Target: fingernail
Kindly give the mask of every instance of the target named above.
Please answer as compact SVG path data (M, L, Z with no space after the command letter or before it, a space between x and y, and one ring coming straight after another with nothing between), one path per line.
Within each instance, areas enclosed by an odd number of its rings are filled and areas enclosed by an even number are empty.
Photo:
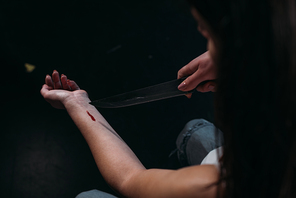
M55 72L57 72L57 70L52 71Z
M187 86L186 82L184 80L178 87L179 90L184 90Z

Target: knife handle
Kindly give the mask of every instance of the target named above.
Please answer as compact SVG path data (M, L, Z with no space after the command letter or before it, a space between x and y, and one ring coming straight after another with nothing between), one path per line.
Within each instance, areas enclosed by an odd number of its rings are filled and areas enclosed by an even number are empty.
M206 80L204 81L203 81L196 86L193 90L189 91L188 92L188 93L192 93L200 86L202 86L209 82L214 82L215 84L216 80Z

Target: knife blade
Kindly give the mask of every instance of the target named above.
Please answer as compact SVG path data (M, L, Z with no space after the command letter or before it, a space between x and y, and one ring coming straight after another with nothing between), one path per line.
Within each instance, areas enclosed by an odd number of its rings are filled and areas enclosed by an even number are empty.
M101 108L117 108L130 106L159 100L180 96L185 95L191 93L192 93L197 89L195 88L192 90L185 92L179 90L178 88L179 84L183 82L186 78L180 78L182 79L178 79L170 81L140 89L113 96L97 100L90 102L91 105ZM208 80L200 83L197 87L208 82L213 80Z

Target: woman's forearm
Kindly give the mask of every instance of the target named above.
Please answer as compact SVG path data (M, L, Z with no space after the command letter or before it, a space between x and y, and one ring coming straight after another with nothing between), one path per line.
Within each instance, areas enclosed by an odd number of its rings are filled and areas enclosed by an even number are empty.
M84 101L80 103L70 103L65 106L69 114L81 132L88 144L98 167L101 173L107 182L116 190L120 191L124 184L131 176L137 172L145 169L144 167L132 151L114 130L97 110L94 106L87 103L90 101Z

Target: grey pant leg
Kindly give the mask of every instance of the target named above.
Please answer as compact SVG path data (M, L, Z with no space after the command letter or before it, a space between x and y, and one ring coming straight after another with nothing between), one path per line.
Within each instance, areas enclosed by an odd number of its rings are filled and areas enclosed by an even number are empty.
M191 165L199 165L209 152L223 145L223 133L218 129L211 123L203 119L196 119L187 123L184 128L179 135L176 141L177 147L177 152L180 163L184 166Z
M91 190L89 191L83 192L76 196L76 198L118 198L110 194L97 190Z

